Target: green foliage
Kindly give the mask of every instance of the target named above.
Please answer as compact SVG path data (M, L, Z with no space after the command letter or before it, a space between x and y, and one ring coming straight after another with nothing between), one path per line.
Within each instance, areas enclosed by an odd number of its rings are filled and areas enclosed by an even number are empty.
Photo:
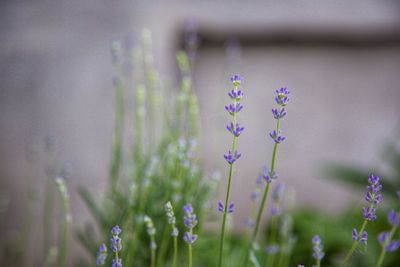
M200 229L204 218L204 210L216 185L212 179L203 179L202 169L197 154L198 104L192 86L189 62L184 52L179 52L177 56L182 75L179 89L176 93L165 88L153 61L151 49L151 34L147 31L143 31L143 41L127 51L123 51L117 46L113 46L114 56L121 57L125 54L132 55L127 60L113 63L116 73L114 85L116 92L116 126L114 132L109 186L105 189L104 198L98 204L88 189L80 188L80 194L94 218L101 233L100 237L93 237L93 225L88 225L78 232L78 238L89 254L95 256L96 248L101 242L107 242L111 227L117 224L123 229L123 248L120 255L125 266L148 266L150 258L150 242L142 219L146 214L152 219L157 230L155 237L157 245L157 266L168 266L172 247L171 229L167 223L164 206L167 201L171 201L176 213L178 229L183 233L182 206L190 201L198 215ZM129 90L135 91L133 100L135 104L133 118L127 114L125 105ZM133 133L134 143L129 147L124 137L126 133ZM125 65L132 67L133 77L123 72ZM80 266L93 266L95 262L94 258L89 262L80 261ZM129 130L127 120L133 121L133 127Z

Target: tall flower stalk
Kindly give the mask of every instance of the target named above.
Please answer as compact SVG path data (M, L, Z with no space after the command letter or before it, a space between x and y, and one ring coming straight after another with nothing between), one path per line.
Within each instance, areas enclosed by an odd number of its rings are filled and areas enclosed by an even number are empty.
M178 248L178 244L177 239L179 232L176 226L176 217L175 217L173 208L171 202L168 201L165 205L165 209L168 220L168 224L170 224L172 231L171 230L171 235L173 238L173 256L172 267L176 267L177 259Z
M289 97L290 91L286 88L281 88L276 91L277 95L275 99L276 103L278 104L278 108L273 108L272 111L273 116L276 121L276 129L272 131L269 135L274 140L274 144L271 161L270 168L264 170L263 178L266 180L266 184L262 198L257 214L255 227L252 235L250 239L249 246L246 253L245 266L247 266L253 243L256 239L259 229L262 216L268 195L271 182L278 177L275 171L275 164L278 145L283 142L286 138L281 135L281 122L283 118L287 114L286 107L289 101Z
M380 177L375 175L371 174L368 179L369 184L367 187L367 191L365 195L365 199L369 206L362 208L364 220L359 232L355 227L352 231L352 237L354 241L352 246L346 256L342 263L343 266L345 266L358 246L360 242L366 244L367 242L368 233L365 230L367 223L376 220L377 216L376 215L376 210L377 206L382 200L382 196L379 192L382 190L382 186L380 183Z
M192 249L192 244L196 241L198 237L197 235L193 233L193 228L197 225L198 221L197 222L197 217L191 204L189 203L190 204L186 204L183 208L185 214L184 217L184 223L188 230L184 233L183 239L188 245L188 267L192 267L193 258Z
M321 265L321 261L325 254L323 251L323 246L320 237L317 235L316 235L312 238L313 250L313 257L316 261L316 267L320 267Z
M241 84L242 79L239 75L235 75L231 77L234 88L228 94L232 101L233 102L226 106L225 107L232 119L231 123L227 125L227 129L233 136L232 146L228 153L224 155L225 160L229 163L229 173L227 190L224 204L221 200L218 203L218 210L223 213L223 218L222 222L221 231L219 253L218 266L221 267L223 260L223 251L225 231L226 221L228 213L232 213L234 208L234 204L232 201L230 204L230 195L233 172L233 164L239 159L241 155L236 149L237 143L237 139L243 131L245 129L237 123L237 114L243 107L239 101L243 98L243 92L239 88Z
M144 216L144 223L146 224L147 232L150 237L150 246L151 256L150 265L151 267L155 267L156 261L156 252L157 246L155 240L156 228L155 230L154 224L151 218L147 216Z

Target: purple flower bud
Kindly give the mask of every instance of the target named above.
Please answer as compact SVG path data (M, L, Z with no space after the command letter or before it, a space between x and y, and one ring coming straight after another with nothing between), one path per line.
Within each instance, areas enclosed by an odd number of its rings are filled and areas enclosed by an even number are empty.
M280 130L278 133L276 130L273 130L273 131L269 133L270 137L274 140L274 142L278 144L282 142L287 138L285 137L280 134Z
M233 155L231 149L230 151L229 149L228 154L224 154L224 157L226 161L230 164L232 164L238 159L241 157L241 154L236 150Z
M394 225L398 225L400 221L399 216L392 208L388 213L388 220L390 224L394 226Z
M366 245L367 243L368 233L365 231L364 231L361 236L360 242Z
M113 259L112 262L112 267L122 267L122 260L120 257L119 259L115 260L117 259Z
M241 100L243 96L243 92L240 90L238 90L232 89L228 94L231 99L234 100Z
M238 75L234 75L231 77L231 81L234 85L235 86L239 86L241 84L242 80L242 78Z
M185 213L184 218L184 223L186 226L187 227L191 229L195 227L197 224L198 223L196 214L194 214L194 211L192 205L189 203L184 206L183 209Z
M280 109L274 108L272 109L272 113L275 119L280 119L284 117L287 113L285 109L285 108Z
M353 227L352 234L352 239L356 241L358 240L358 231L354 228Z
M278 177L275 171L271 173L269 169L266 167L264 167L263 176L264 180L265 179L267 183L271 183L273 179L274 180L278 178Z
M389 232L386 231L381 233L378 236L378 240L381 245L384 245L382 244L386 243L387 240L389 236Z
M378 193L378 192L382 190L382 185L381 185L379 180L380 180L379 176L374 176L376 175L371 174L368 179L369 184L367 187L367 191L365 195L365 200L371 205L362 209L363 213L363 216L366 220L371 221L375 220L377 218L376 213L376 207L382 200L382 195Z
M185 232L184 237L183 235L183 240L189 244L191 245L192 244L197 240L198 236L195 234L190 234L190 232Z
M225 106L226 112L227 110L229 114L233 116L236 113L240 112L242 110L243 106L240 102L235 102L237 103L230 103L230 104Z
M238 124L240 123L236 123L236 127L232 122L226 126L227 130L233 134L234 136L239 137L240 134L244 131L244 127L242 127Z
M366 220L371 221L375 220L377 218L376 213L376 209L371 207L365 207L361 210L363 211L363 216Z
M400 240L392 240L385 248L386 251L391 252L396 251L400 246Z
M223 212L225 211L225 207L222 201L220 199L218 202L218 211Z
M233 213L234 211L235 206L234 202L231 202L228 207L228 213Z
M116 225L112 228L111 233L111 234L116 236L120 234L121 234L122 231L118 225Z

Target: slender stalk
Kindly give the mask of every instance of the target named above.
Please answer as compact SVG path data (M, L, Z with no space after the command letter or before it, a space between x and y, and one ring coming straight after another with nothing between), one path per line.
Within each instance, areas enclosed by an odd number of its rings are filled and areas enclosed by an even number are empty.
M221 229L220 241L219 252L218 266L221 267L222 265L223 259L223 251L225 232L226 220L228 212L228 208L230 196L232 179L233 171L233 163L231 163L229 169L229 173L227 191L225 199L225 208L223 212L223 219ZM235 154L237 141L237 138L234 134L232 145L232 154ZM236 112L232 114L233 120L233 126L236 131L236 123L237 119ZM233 104L236 106L237 102L235 98ZM235 86L235 90L237 91L238 87L239 86Z
M59 260L59 266L64 267L66 266L67 256L68 252L69 234L69 226L72 220L71 217L69 197L68 189L64 180L64 178L60 177L59 176L56 180L58 187L58 189L61 195L63 203L63 209L65 217L65 221L63 222L62 231L62 239L60 247L60 252L58 260Z
M176 267L177 260L178 250L178 241L176 236L174 236L173 241L173 258L172 267Z
M343 266L347 266L346 265L348 261L351 257L358 245L360 241L360 238L356 239L358 240L354 240L353 244L345 258L343 262L342 263ZM358 234L358 236L361 236L368 222L369 221L365 220L364 221Z
M397 229L398 225L393 225L393 226L389 234L389 236L382 246L382 249L377 262L376 267L380 267L382 264L386 254L386 250L385 248L389 243L392 240L393 236Z
M188 266L191 267L192 267L192 246L189 242L188 245L188 258L189 256L188 262ZM192 236L192 229L190 229L190 236Z
M151 265L149 266L154 267L155 267L156 261L156 252L155 248L151 248ZM153 245L155 242L155 240L154 235L151 235L151 241Z
M256 225L254 229L253 233L247 248L247 255L245 261L245 265L243 266L247 266L248 264L250 249L252 249L252 245L256 238L258 233L261 221L262 216L268 195L270 187L270 183L267 183L265 187L262 200L257 214ZM274 172L275 168L275 164L277 151L278 143L275 142L272 154L271 162L270 167L270 173L271 177ZM276 132L279 133L280 129L280 119L277 119Z

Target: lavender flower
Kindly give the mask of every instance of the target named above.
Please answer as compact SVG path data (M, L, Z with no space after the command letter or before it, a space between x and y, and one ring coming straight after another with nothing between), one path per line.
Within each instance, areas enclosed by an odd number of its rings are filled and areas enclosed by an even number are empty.
M168 219L168 223L171 225L172 229L171 236L176 237L178 236L179 232L175 225L176 223L176 218L174 214L173 208L171 202L168 201L165 205L164 207L165 207L166 214Z
M156 232L156 228L155 230L154 224L152 220L149 216L145 215L143 220L144 220L145 225L146 223L147 232L149 235L151 240L150 244L150 248L151 250L155 250L157 246L156 247L155 239L154 239Z
M355 241L359 240L358 239L358 232L356 228L353 228L352 231L352 239Z
M388 220L389 222L392 226L399 225L400 221L399 214L397 214L392 208L388 213Z
M231 83L232 81L233 85L237 87L237 86L241 85L242 79L239 75L233 75L231 78Z
M192 205L189 203L184 206L183 209L185 213L184 220L184 224L189 228L194 228L197 224L197 217L195 213L194 215L194 211Z
M193 242L197 240L197 235L193 235L192 230L197 224L198 223L196 214L194 212L192 205L189 203L184 206L183 209L185 213L184 218L184 222L185 226L190 230L186 232L185 233L183 239L189 244L193 244Z
M270 137L273 139L275 143L279 144L285 140L287 138L283 136L280 133L280 131L273 130L273 131L269 133Z
M116 259L113 259L112 262L112 267L122 267L122 259L120 258Z
M371 205L363 208L363 214L364 218L368 221L372 221L376 219L377 218L376 213L376 205L380 203L382 199L382 195L378 193L382 188L382 186L379 181L380 180L379 176L374 176L376 175L371 174L368 180L369 184L367 187L367 191L365 196L365 200Z
M360 242L366 245L367 243L368 233L365 231L364 230L361 236L360 241Z
M218 203L218 211L222 212L222 213L226 212L225 207L225 206L221 200L219 200ZM234 202L230 202L230 205L229 203L227 212L229 213L233 213L235 206Z
M378 240L381 245L384 245L387 241L389 237L389 235L390 235L388 231L384 231L386 232L381 232L378 236Z
M227 130L232 133L235 137L239 137L242 132L244 131L244 127L242 127L238 124L240 123L236 123L236 128L232 122L226 126Z
M274 180L278 178L278 176L277 174L274 170L271 174L271 171L266 167L264 167L263 173L262 175L264 179L265 179L267 183L271 183L273 179Z
M96 261L96 265L104 265L105 261L107 257L107 247L104 243L100 245L98 249Z
M281 88L277 90L276 89L277 97L275 99L278 105L279 105L283 107L287 105L289 101L288 94L290 94L290 91L286 88Z
M385 246L385 250L389 252L392 252L397 250L400 246L400 240L391 240L389 244Z
M365 231L363 231L360 237L358 231L354 228L353 227L352 234L352 239L355 241L360 240L360 242L366 245L367 243L368 233Z
M318 261L320 261L325 255L325 253L323 251L323 246L320 237L317 235L316 235L312 238L313 250L313 257Z
M280 119L284 117L287 113L285 109L285 108L280 109L274 108L272 109L272 113L275 119Z
M233 116L234 114L239 112L243 109L243 105L239 102L235 102L237 103L230 103L230 104L225 106L225 108L228 112L229 114Z
M120 235L122 231L119 227L118 225L117 225L113 227L111 231L110 244L112 250L116 253L122 249L122 239L118 236Z
M231 99L233 100L237 100L237 101L242 99L243 95L243 93L239 88L238 90L232 89L228 94Z
M238 160L241 156L241 154L236 150L233 155L231 149L230 151L229 149L228 154L224 154L224 157L227 162L231 165L237 161L235 160Z

